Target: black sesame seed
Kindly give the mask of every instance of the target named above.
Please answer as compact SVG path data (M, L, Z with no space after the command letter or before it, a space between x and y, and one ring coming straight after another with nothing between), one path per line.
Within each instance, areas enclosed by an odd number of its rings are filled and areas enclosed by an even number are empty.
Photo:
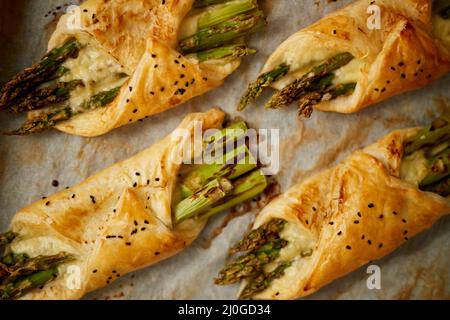
M51 205L50 204L50 201L48 201L44 204L47 206Z
M152 90L150 93L151 95L155 95L155 94Z
M135 173L136 176L140 176L141 174L138 172Z
M281 293L278 292L277 291L275 295L277 296Z
M115 209L113 209L113 211L115 214L117 210Z
M150 183L150 180L147 180L147 185L151 184Z
M177 64L181 63L176 59L173 61Z
M339 231L337 234L339 237L342 233L342 231Z
M137 183L136 181L133 185L134 189L135 188L137 187Z
M392 81L388 80L386 82L387 84L391 84L389 83Z
M358 217L361 217L361 213L359 212L357 213Z
M407 230L404 230L403 235L405 235L409 232Z
M401 78L405 79L406 78L406 74L402 73L401 76Z
M156 256L160 255L160 252L156 252L154 253Z
M59 182L57 180L53 180L52 182L52 186L54 187L58 187L59 186Z
M309 222L308 219L307 221L306 219L305 222L308 226Z
M362 235L361 240L364 240L365 239L365 235Z
M144 220L144 223L148 225L149 223L149 221L148 220Z
M160 178L155 178L155 181L158 181L156 182L160 181Z
M333 30L333 34L337 35L335 34L337 34L337 30Z
M391 67L390 69L393 71L396 71L396 68L392 66Z
M317 209L314 207L312 207L312 210L315 212Z
M401 62L397 65L400 67L404 66L405 65L404 62Z
M133 112L134 114L138 112L138 109L134 109Z
M403 224L404 223L406 223L408 222L404 219L402 219Z
M128 99L126 99L126 103L129 103L131 101Z
M179 81L175 81L174 84L175 86L179 84Z
M349 245L347 245L346 248L347 250L351 250L351 246Z
M354 223L355 224L359 224L359 220L355 220Z
M397 215L397 212L395 211L391 212L394 214L392 215Z
M72 194L71 198L73 199L77 196L75 194Z
M417 64L420 65L421 64L421 60L419 60L421 59L417 60Z
M129 91L132 92L133 88L132 86L129 86Z
M428 79L432 78L432 76L433 75L429 74L427 76Z
M383 247L383 243L380 243L378 246L378 248L382 248Z
M143 227L142 226L141 231L145 231L146 229L147 228Z
M158 64L156 64L155 63L154 68L158 68Z
M373 241L369 240L366 242L370 245L373 243L371 242Z
M155 54L150 55L153 57L151 58L156 58L158 56Z
M108 280L111 280L112 278L112 276L110 276L109 275Z
M374 208L375 207L373 203L369 203L368 206L368 208Z
M385 92L386 90L386 88L383 88L381 91L381 92Z
M118 237L119 239L123 239L124 237L120 235Z
M407 237L405 237L404 240L407 241L410 239Z
M379 217L381 219L383 219L384 215L382 214L380 214Z
M163 92L164 92L165 88L163 87L161 87L160 91Z
M137 226L138 224L138 223L135 219L134 221L134 225Z
M95 197L91 195L90 197L93 204L97 204L96 203Z
M131 246L131 242L127 242L125 243L127 246Z
M97 273L97 271L99 270L95 269L91 272L93 273Z
M374 91L379 92L379 89L377 88L375 88Z
M334 222L329 222L329 225L334 225Z
M185 76L184 74L180 74L180 78L182 79L186 77Z

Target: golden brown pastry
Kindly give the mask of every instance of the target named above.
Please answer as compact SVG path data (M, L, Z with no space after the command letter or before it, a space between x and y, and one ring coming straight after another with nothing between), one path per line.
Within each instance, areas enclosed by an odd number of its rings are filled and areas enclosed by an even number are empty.
M448 161L450 121L441 119L428 128L417 133L420 129L410 129L395 131L365 149L356 151L336 166L313 176L294 186L267 205L256 218L252 230L231 252L248 252L228 264L221 272L216 282L220 284L228 284L244 280L240 298L273 299L294 299L311 294L332 281L362 266L370 261L377 260L393 251L418 233L430 227L440 218L450 212L450 190L449 167L442 166L442 161Z
M246 47L242 39L266 23L256 0L214 1L220 4L207 6L200 0L109 0L87 0L79 7L61 17L48 45L49 53L40 63L20 73L5 85L0 96L0 108L16 112L30 111L28 123L12 134L27 134L53 127L71 134L85 136L98 136L118 127L128 124L172 108L221 85L226 77L238 68L242 57L256 51ZM204 31L212 31L209 38Z
M436 4L433 9L431 0L408 0L404 1L386 0L359 0L335 12L329 14L312 25L297 32L282 43L270 57L263 68L257 82L253 83L241 101L240 108L242 109L259 95L264 87L271 86L278 91L265 107L276 108L298 102L300 115L309 116L313 109L343 113L353 113L398 94L423 87L448 73L450 69L450 3Z
M13 218L9 232L0 236L0 251L6 246L5 256L0 254L0 298L16 298L25 293L23 299L77 299L89 292L107 285L125 274L169 258L185 248L199 235L209 216L251 198L265 189L265 178L255 166L236 167L234 172L249 173L236 179L227 175L220 178L220 183L231 187L224 198L217 198L219 205L206 212L204 217L199 210L177 219L182 208L188 199L179 203L178 189L184 175L181 170L183 164L177 159L184 159L185 144L192 143L196 124L200 123L204 131L214 128L220 128L225 114L216 108L208 112L188 115L173 133L144 151L129 159L118 163L94 175L78 185L41 200L19 211ZM251 191L243 192L243 182L250 183ZM192 195L193 199L201 198L204 188ZM53 269L56 277L52 282L46 277ZM219 187L207 193L213 199ZM22 283L18 275L26 276L29 282ZM237 194L232 192L239 184L241 192ZM186 130L189 134L180 135L180 130ZM195 202L190 202L190 208L194 207ZM42 285L42 289L32 289Z

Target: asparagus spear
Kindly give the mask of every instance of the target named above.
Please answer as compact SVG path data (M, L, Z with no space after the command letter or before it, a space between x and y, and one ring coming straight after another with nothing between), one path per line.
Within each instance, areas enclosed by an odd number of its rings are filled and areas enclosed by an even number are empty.
M13 241L17 236L17 234L11 231L5 233L4 234L0 234L0 250L5 246Z
M287 241L283 239L277 239L266 243L256 250L248 254L241 257L229 264L220 271L219 276L214 283L223 285L235 283L246 277L253 276L261 272L262 272L262 267L278 258L281 249L287 245Z
M179 51L185 54L201 51L221 46L234 40L237 38L245 36L254 32L265 24L265 20L261 11L255 9L255 11L239 15L229 20L207 28L200 30L195 34L179 42Z
M267 185L267 180L261 170L256 170L258 171L253 171L245 176L233 182L233 190L229 195L224 198L220 200L210 209L206 213L202 214L202 217L205 218L215 215L217 213L222 212L231 208L237 205L253 198L262 193L266 189Z
M207 183L204 187L197 191L191 196L179 202L174 211L175 219L176 223L182 222L182 221L199 214L207 210L215 203L226 196L232 191L233 187L230 181L224 178L218 178Z
M239 121L225 128L206 138L204 142L205 144L205 152L210 152L219 148L225 149L226 146L239 140L248 130L247 124L243 121Z
M278 266L271 272L266 275L263 271L255 277L251 279L244 289L240 295L240 299L249 299L257 293L263 291L269 287L273 280L277 279L283 276L285 271L291 264L290 262L283 262Z
M58 82L57 84L36 90L31 92L17 103L10 106L9 111L16 113L40 109L65 101L70 98L70 92L77 87L83 85L83 82L80 80L74 80L69 82Z
M195 0L193 7L197 8L201 8L206 7L211 5L220 4L230 1L231 0Z
M332 100L340 96L348 95L353 92L356 86L356 83L349 83L345 84L340 84L322 91L316 91L307 93L300 97L298 109L299 115L309 118L313 110L313 106L317 104L322 101L327 101Z
M187 197L200 188L209 180L216 177L223 177L232 180L256 168L257 166L256 160L254 159L245 145L243 145L224 155L225 156L216 163L200 165L193 170L187 173L187 175L181 180L180 184L183 198Z
M258 8L256 0L238 0L236 1L232 1L225 3L222 5L214 6L207 9L199 16L197 25L199 30L207 28L218 24L226 21L240 14L246 13L253 10Z
M281 64L276 68L259 76L257 80L250 84L246 92L242 98L239 104L238 109L240 111L244 110L249 104L262 94L264 88L268 87L271 84L287 74L289 71L289 66L285 64Z
M69 58L75 57L78 53L81 47L80 43L75 38L71 38L65 42L62 46L52 50L37 64L24 70L2 86L0 100L0 109L6 109L17 98L27 93L32 89L48 81L52 78L54 74L64 72L64 69L60 68L62 63L63 63Z
M276 108L288 105L299 98L306 93L310 92L310 88L316 84L319 79L329 76L334 71L349 63L354 58L351 54L346 52L337 55L329 59L322 64L315 67L301 78L295 81L273 96L270 101L266 104L266 108Z
M269 240L273 239L278 238L280 233L284 228L287 222L286 220L282 219L274 219L265 224L264 224L258 228L253 230L246 235L236 246L230 249L230 253L233 254L239 252L250 251L255 249L259 247Z
M420 182L419 186L424 187L428 185L433 184L442 179L450 175L450 147L439 154L429 160L429 168L428 173L424 179Z
M39 256L32 258L24 258L27 256L19 256L22 261L18 260L16 256L14 259L16 263L9 267L9 274L6 279L3 280L3 284L11 283L20 278L24 276L30 275L39 271L43 271L47 270L52 269L63 263L67 262L73 259L73 257L65 252L60 253L55 255L49 256Z
M405 156L410 155L416 151L424 147L436 145L449 138L450 138L450 121L449 117L444 115L437 119L432 122L431 126L427 127L411 138L406 140L404 143L404 152Z
M437 194L443 197L446 197L450 195L450 176L447 177L433 184L431 184L421 188L424 191L432 192Z
M50 109L49 113L44 113L28 121L20 128L7 134L12 135L26 135L43 131L53 127L59 123L71 119L72 117L85 111L94 109L106 106L113 101L120 91L120 87L119 87L99 93L90 98L90 99L80 110L76 112L69 106L63 106L59 109Z
M53 268L53 269L42 271L37 272L25 277L22 279L15 282L0 286L0 300L2 300L18 298L24 294L28 291L34 288L38 288L42 286L51 281L58 276L58 272L57 268Z
M204 62L210 60L221 59L228 58L235 59L254 54L257 52L256 50L249 48L244 45L232 44L233 45L224 46L203 51L197 52L195 55L199 62Z

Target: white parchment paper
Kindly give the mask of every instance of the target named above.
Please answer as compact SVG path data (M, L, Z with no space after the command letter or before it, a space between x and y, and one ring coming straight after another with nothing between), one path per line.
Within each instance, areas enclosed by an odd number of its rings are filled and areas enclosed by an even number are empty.
M99 170L137 153L171 132L187 113L206 110L213 106L219 106L231 116L241 116L256 128L280 128L281 141L281 170L278 175L282 191L309 175L333 165L354 150L371 143L394 129L426 124L434 117L450 106L450 75L421 90L399 96L353 115L345 115L315 112L310 120L297 119L295 106L275 111L264 111L261 104L252 106L242 113L236 113L235 108L244 88L253 80L272 51L288 36L351 1L305 0L260 0L269 16L269 27L252 38L251 45L260 51L257 55L246 59L238 71L227 80L224 86L175 109L153 117L143 122L121 128L101 137L88 139L66 135L55 131L28 137L12 137L0 136L0 230L6 230L12 217L17 210L49 194L82 181ZM237 286L220 287L213 285L213 279L225 261L227 249L240 239L253 219L255 212L230 220L229 225L212 241L209 247L205 245L216 229L224 221L226 213L213 218L198 240L182 253L157 265L124 277L110 286L88 295L88 299L235 299ZM412 239L390 256L373 263L381 267L381 290L369 290L366 285L368 276L364 267L333 283L309 298L316 299L392 299L450 299L450 218L441 220L430 230ZM52 9L78 1L38 0L0 0L0 81L5 80L40 57L45 51L46 43L55 23ZM0 115L1 132L16 128L24 119L4 113ZM51 186L54 179L60 182L58 187ZM269 97L268 92L260 102Z

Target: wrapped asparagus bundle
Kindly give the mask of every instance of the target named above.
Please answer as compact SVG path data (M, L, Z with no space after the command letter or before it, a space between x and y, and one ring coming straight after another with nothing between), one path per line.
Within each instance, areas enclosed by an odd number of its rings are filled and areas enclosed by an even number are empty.
M217 284L229 284L243 281L240 297L260 299L293 299L309 295L334 280L369 262L387 255L418 233L430 227L441 217L450 213L450 168L448 164L450 151L450 118L443 117L433 122L432 126L422 129L406 129L393 132L367 148L355 152L335 167L313 176L292 188L267 205L257 217L251 232L231 250L232 255L240 251L241 255L224 267L216 280Z
M19 211L13 219L9 232L0 235L0 299L77 299L89 292L107 285L125 274L171 257L191 244L197 237L210 217L258 195L266 188L266 179L246 145L241 145L214 159L211 163L190 164L177 159L190 159L196 123L201 123L203 132L213 128L220 129L225 115L216 108L206 113L189 114L172 134L136 156L112 166L94 175L78 185L41 200ZM246 123L241 122L216 132L213 139L205 138L201 150L222 149L225 143L246 134L247 128Z
M267 61L256 81L249 86L240 103L239 107L240 111L257 98L265 88L270 86L278 90L266 104L266 108L279 108L297 102L300 115L309 117L314 109L343 113L353 113L398 94L423 87L449 72L450 68L450 3L446 0L409 0L405 1L383 0L371 1L359 0L346 7L328 15L312 25L297 32L280 45Z
M20 128L10 134L25 135L54 127L67 133L84 136L97 136L108 132L113 129L170 109L221 85L226 77L237 69L242 57L257 52L245 46L245 37L261 28L266 23L263 13L259 10L257 0L204 1L114 0L87 0L78 8L61 17L48 45L49 52L40 62L24 70L0 87L0 109L16 112L28 112L28 121Z

